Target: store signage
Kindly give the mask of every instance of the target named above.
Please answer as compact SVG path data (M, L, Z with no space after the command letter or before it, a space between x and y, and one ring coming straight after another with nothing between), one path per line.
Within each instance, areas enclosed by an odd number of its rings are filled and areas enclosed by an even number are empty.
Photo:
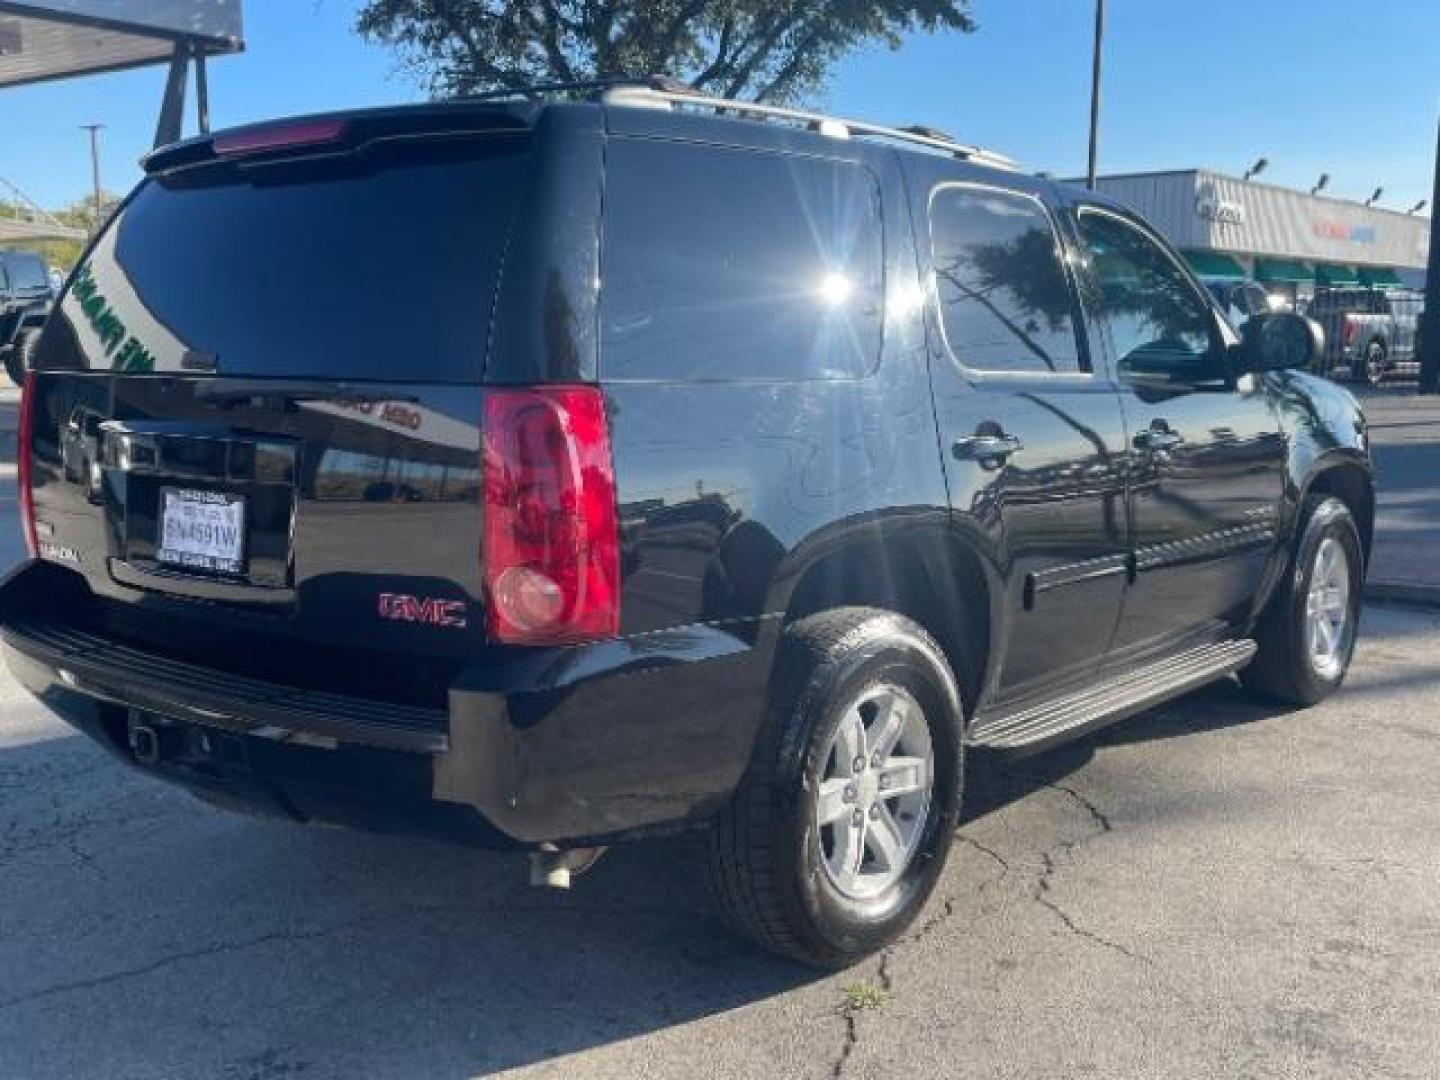
M1221 199L1214 183L1208 182L1198 188L1195 211L1200 218L1222 224L1243 225L1245 221L1245 209L1242 204Z
M1329 240L1335 240L1368 245L1373 245L1377 238L1377 231L1374 225L1352 225L1334 219L1316 218L1312 220L1312 229L1316 237Z

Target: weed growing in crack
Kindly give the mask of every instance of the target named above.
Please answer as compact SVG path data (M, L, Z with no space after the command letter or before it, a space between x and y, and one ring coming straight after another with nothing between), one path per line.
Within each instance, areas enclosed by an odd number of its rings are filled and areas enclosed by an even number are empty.
M841 990L844 997L844 1010L848 1013L884 1008L891 1002L892 994L883 987L867 981L846 986Z

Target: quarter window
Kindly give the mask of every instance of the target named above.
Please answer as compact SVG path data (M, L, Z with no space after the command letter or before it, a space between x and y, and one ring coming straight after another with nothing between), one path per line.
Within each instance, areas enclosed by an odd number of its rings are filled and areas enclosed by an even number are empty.
M930 204L932 255L944 335L953 356L965 367L979 371L1073 373L1083 368L1075 330L1074 300L1062 262L1060 245L1050 219L1040 202L1020 194L980 188L947 185L936 190Z
M1082 212L1079 221L1080 234L1088 253L1097 293L1096 308L1109 327L1119 377L1150 376L1183 380L1204 380L1222 376L1225 370L1209 306L1165 251L1138 229L1107 213Z
M879 189L871 172L857 165L799 156L641 140L614 140L609 155L602 268L601 325L602 365L606 378L699 381L798 380L859 378L875 367L880 353L884 281Z

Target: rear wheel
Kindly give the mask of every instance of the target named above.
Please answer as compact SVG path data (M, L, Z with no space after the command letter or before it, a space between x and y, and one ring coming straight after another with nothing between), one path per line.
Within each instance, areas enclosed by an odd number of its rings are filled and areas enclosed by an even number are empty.
M1325 698L1342 684L1352 658L1358 629L1363 581L1363 554L1357 527L1345 503L1331 496L1316 496L1307 501L1301 538L1285 582L1272 600L1256 631L1260 647L1254 661L1242 673L1242 682L1258 695L1287 704L1311 705Z
M711 846L712 879L722 912L734 927L773 952L817 966L842 968L893 941L923 907L943 866L958 819L962 779L961 712L956 683L939 648L919 626L901 616L872 609L843 608L799 621L786 633L777 656L770 714L749 773L714 829Z

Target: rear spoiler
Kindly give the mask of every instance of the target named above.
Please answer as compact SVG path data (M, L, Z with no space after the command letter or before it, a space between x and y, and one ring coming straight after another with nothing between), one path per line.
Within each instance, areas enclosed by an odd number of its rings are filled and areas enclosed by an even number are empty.
M239 127L174 143L152 151L139 161L148 176L215 162L260 158L281 158L303 153L343 154L355 151L377 140L471 134L518 134L530 131L542 107L528 102L481 103L457 102L425 107L408 106L382 110L298 117Z

